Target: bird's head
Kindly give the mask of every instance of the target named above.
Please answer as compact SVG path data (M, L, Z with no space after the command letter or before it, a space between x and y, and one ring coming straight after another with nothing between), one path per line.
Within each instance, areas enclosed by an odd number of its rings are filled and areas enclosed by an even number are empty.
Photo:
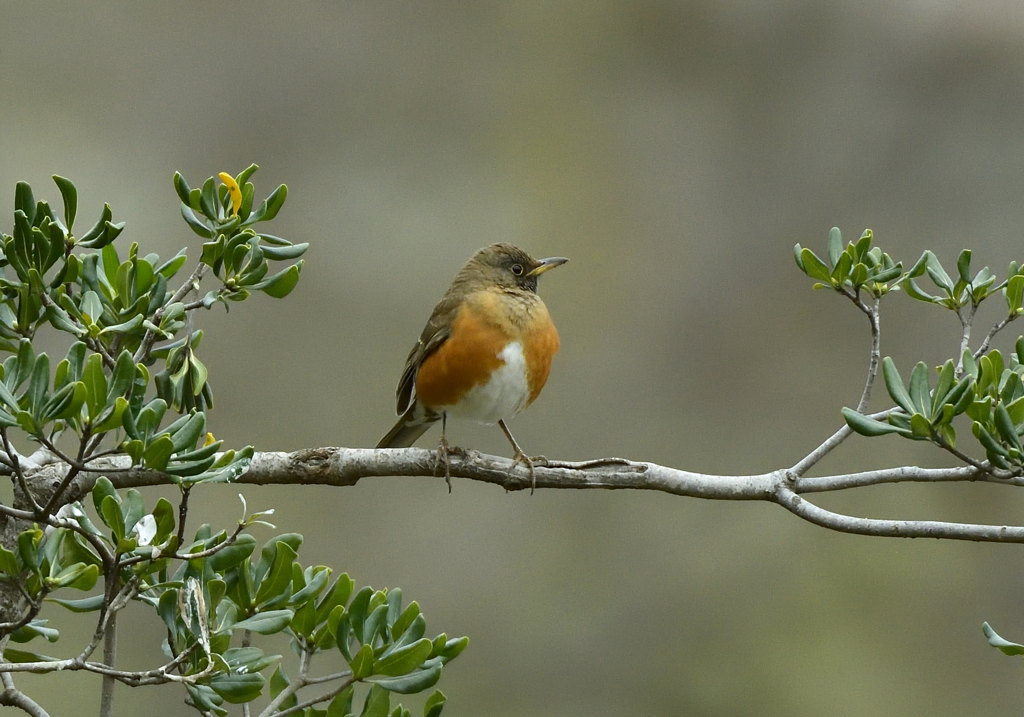
M565 263L569 260L563 257L553 257L541 259L535 259L523 250L510 244L498 243L479 250L468 262L466 268L476 274L481 281L507 289L516 289L536 292L539 275Z

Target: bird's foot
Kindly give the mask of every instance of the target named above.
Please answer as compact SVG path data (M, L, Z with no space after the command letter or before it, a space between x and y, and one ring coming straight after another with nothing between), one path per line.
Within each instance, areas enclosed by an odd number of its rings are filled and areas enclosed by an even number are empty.
M530 475L530 494L534 495L536 484L536 480L534 468L536 464L547 466L549 463L548 459L543 455L530 457L519 449L514 456L511 470L515 469L517 465L522 464L526 467Z
M442 435L436 452L435 461L434 476L438 475L440 467L443 463L445 480L448 488L450 494L452 490L450 468L450 455L464 455L464 450L456 446L451 446L448 442L446 438Z

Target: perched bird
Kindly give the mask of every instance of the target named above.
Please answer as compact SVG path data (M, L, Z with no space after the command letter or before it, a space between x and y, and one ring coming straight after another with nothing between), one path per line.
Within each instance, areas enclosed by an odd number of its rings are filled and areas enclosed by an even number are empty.
M398 423L379 441L378 448L410 447L435 421L442 420L442 433L438 452L444 462L450 491L448 460L450 450L445 431L447 416L463 417L487 424L497 423L513 446L515 463L524 462L533 476L533 460L522 451L505 422L536 400L548 377L553 357L559 348L559 337L545 304L536 293L539 275L568 261L562 257L535 259L518 247L500 243L480 249L467 261L435 308L410 353L397 388Z

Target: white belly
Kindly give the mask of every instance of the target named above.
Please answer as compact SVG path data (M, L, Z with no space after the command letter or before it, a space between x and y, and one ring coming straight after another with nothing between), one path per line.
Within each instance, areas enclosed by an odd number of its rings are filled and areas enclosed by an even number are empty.
M449 415L474 420L481 423L494 424L503 419L512 418L526 406L530 391L527 379L526 362L522 347L519 342L511 342L497 355L504 363L492 375L488 382L477 386L470 390L459 404L443 408Z

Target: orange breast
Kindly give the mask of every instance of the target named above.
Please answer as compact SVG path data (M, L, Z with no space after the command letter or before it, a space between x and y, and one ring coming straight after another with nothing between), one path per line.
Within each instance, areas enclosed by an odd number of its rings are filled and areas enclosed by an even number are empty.
M498 355L510 342L517 341L521 344L527 367L527 382L530 395L519 405L524 406L536 399L548 378L552 359L559 347L559 337L545 306L539 299L525 307L495 292L486 292L475 296L464 304L453 320L450 337L435 351L424 359L417 373L416 390L418 399L425 407L434 408L456 405L467 392L488 382L493 372L505 363Z
M523 333L522 340L528 368L528 381L530 388L529 404L533 402L537 397L546 383L550 372L552 360L561 345L558 333L544 305L540 304L543 316L534 318Z
M472 388L486 382L493 371L504 362L497 356L510 339L498 326L491 325L477 313L464 307L457 314L452 324L450 337L435 351L424 359L418 371L416 381L416 391L418 399L425 407L437 407L455 404Z

